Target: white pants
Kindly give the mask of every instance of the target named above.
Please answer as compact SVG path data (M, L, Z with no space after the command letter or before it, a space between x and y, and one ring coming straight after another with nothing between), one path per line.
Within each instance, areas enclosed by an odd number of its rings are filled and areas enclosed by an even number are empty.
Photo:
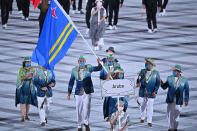
M82 128L83 123L84 124L89 125L90 108L91 102L91 94L86 94L85 92L82 96L76 95L75 94L76 104L77 117L78 123L78 128Z
M148 123L152 123L153 110L154 98L147 98L147 101L146 98L142 97L140 97L139 96L138 101L140 104L141 119L141 120L145 120L145 119L147 115L147 121Z
M168 103L167 107L167 111L168 115L167 114L168 118L168 121L169 129L172 130L179 128L178 127L180 117L180 113L182 108L180 105L176 105L176 103Z
M51 97L47 97L47 99L45 103L44 104L42 109L40 109L41 105L43 102L45 97L37 97L38 103L38 108L40 119L41 124L42 122L46 122L45 119L45 117L46 119L49 113L49 108L51 101L52 103L52 98Z

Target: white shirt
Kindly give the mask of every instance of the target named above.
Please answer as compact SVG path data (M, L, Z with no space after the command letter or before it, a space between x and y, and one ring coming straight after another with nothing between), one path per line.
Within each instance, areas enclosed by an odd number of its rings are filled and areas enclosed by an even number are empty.
M147 71L146 76L146 78L147 80L150 76L152 72L153 71Z

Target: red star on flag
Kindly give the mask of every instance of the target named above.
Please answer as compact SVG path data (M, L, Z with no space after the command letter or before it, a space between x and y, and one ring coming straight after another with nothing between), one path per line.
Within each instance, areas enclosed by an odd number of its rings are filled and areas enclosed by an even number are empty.
M52 16L55 18L57 18L56 13L55 15L56 8L57 7L51 9L52 11Z

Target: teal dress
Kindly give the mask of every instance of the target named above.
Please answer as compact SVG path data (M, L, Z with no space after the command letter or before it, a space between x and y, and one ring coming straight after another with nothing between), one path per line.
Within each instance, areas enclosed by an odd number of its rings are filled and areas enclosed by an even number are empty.
M24 67L20 68L19 73L17 79L16 88L17 86L16 91L15 102L15 106L17 106L17 104L29 104L33 105L37 107L38 104L37 103L36 89L33 83L33 81L31 77L27 78L27 79L22 81L21 79L27 75L32 72L35 72L33 68L31 68L28 70L27 71Z

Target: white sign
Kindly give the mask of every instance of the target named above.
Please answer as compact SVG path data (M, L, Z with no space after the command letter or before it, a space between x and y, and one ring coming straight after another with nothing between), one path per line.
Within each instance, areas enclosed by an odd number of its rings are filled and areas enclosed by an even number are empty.
M135 84L135 80L134 78L132 79L122 79L103 81L101 82L102 90L102 94L101 92L102 97L107 96L121 96L134 95L135 93L134 88Z

